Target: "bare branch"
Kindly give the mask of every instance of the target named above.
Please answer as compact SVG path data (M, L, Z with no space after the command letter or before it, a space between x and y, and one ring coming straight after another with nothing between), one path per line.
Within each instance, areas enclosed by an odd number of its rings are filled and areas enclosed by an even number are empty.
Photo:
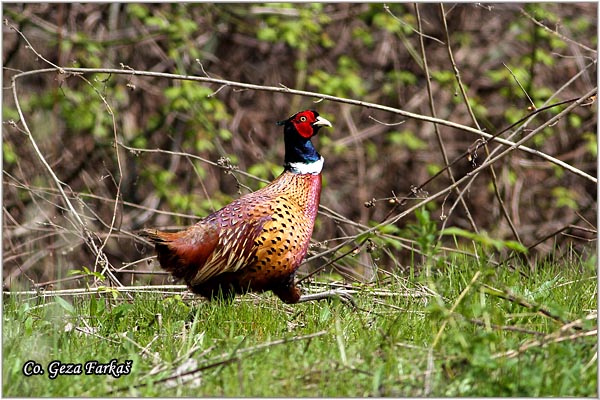
M515 143L474 128L447 120L426 116L379 104L358 100L323 94L322 93L291 89L286 87L266 86L239 82L221 79L167 73L132 70L134 71L105 68L76 68L66 67L59 70L68 73L100 73L154 77L179 80L184 80L211 83L251 90L285 93L358 106L371 109L375 109L415 119L447 126L493 140L505 146L513 147ZM597 178L590 175L562 161L537 150L518 144L515 148L544 159L590 181L597 183ZM17 74L11 78L15 81L24 77L33 75L57 72L56 68L45 68L47 69L32 70ZM536 115L534 110L531 115Z

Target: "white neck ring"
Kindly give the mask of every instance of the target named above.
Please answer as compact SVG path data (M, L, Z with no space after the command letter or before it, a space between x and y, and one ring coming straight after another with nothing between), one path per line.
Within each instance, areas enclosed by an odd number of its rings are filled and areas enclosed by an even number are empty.
M309 174L316 175L320 174L323 168L324 162L324 158L321 156L319 160L312 162L306 163L302 162L288 163L284 166L289 170L293 173L300 174Z

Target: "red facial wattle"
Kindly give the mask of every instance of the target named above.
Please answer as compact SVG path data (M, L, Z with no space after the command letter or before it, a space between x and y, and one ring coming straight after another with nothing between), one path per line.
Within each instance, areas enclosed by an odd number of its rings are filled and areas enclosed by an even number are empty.
M299 113L293 121L295 127L298 134L307 139L310 139L314 134L314 130L312 124L315 120L314 115L313 115L307 111L303 113Z

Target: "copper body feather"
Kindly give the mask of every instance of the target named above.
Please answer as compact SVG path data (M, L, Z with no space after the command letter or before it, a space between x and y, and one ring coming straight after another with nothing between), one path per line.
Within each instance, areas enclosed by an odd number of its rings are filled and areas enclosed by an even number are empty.
M316 163L312 159L302 163L303 155L298 162L292 155L284 172L267 186L255 192L243 196L183 231L171 233L148 228L140 233L154 243L161 266L177 278L183 279L193 292L211 298L218 296L230 297L250 291L260 292L271 290L286 303L296 303L300 297L300 291L294 282L295 273L307 252L317 213L322 185L320 168L310 170ZM319 127L316 120L327 126L332 126L314 111L303 111L316 132ZM287 136L290 132L293 136L295 129L286 127L286 161L288 157L288 141L296 140ZM298 113L287 121L288 125L295 127L289 121L304 113ZM300 139L304 145L310 137ZM321 164L323 159L315 152Z

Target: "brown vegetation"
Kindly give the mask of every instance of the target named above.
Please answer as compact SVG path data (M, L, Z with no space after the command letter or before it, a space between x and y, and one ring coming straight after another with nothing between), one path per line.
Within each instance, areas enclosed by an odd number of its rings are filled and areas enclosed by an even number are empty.
M111 284L148 282L150 276L138 273L159 268L140 260L153 254L132 232L147 226L184 226L262 183L257 178L271 180L279 172L284 150L280 128L273 123L303 108L315 108L334 123L334 129L317 139L317 146L326 159L321 213L315 229L312 268L332 260L336 269L369 278L374 266L389 270L413 263L410 249L421 250L405 226L416 223L412 212L401 218L395 218L423 198L437 194L485 163L488 152L495 155L509 147L494 141L483 147L480 134L420 119L431 116L495 135L541 106L574 99L582 102L554 123L548 121L574 103L570 102L538 113L533 120L516 125L499 137L515 142L534 132L524 145L549 157L516 149L465 180L454 189L426 204L438 228L455 227L498 240L520 242L535 257L569 257L584 250L596 236L596 106L588 96L596 86L597 4L478 4L444 5L426 4L295 4L285 8L276 4L190 4L136 5L114 4L4 4L3 38L3 252L5 285L20 287L55 282L84 267L102 274ZM220 78L230 81L310 91L390 107L419 115L413 119L384 110L286 93L142 75L95 73L33 73L15 80L20 117L10 81L19 73L57 66L118 69ZM458 244L449 236L435 239L449 250L475 251L470 241ZM361 232L382 221L388 229L364 242ZM444 156L453 166L419 190L415 190L445 166ZM494 248L481 250L495 261L503 261ZM553 158L567 163L571 170L552 162ZM350 237L345 246L329 251Z

